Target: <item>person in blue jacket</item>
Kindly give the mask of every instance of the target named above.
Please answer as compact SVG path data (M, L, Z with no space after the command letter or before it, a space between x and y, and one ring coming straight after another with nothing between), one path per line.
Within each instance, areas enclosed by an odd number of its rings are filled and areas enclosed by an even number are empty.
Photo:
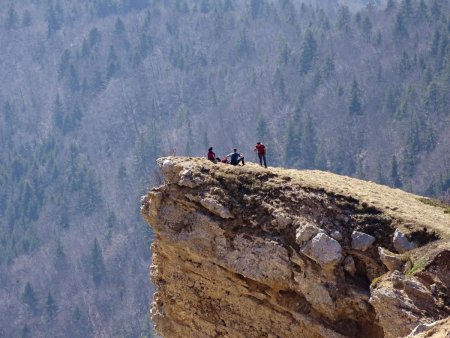
M230 158L230 164L235 166L242 162L242 165L245 165L244 158L243 154L237 152L237 148L233 149L233 153L228 154L228 155L225 157Z

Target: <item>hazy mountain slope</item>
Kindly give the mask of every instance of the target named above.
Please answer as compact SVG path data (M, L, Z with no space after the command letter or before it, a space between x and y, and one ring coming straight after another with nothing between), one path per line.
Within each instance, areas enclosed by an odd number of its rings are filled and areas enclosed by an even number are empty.
M403 1L387 8L355 6L357 2L344 2L354 8L340 7L336 1L314 3L295 1L213 1L203 0L145 1L50 1L32 0L0 4L1 83L0 88L0 177L1 309L0 326L5 336L28 334L35 336L61 335L67 329L75 335L136 336L147 330L148 292L146 271L150 234L137 214L139 195L158 180L154 165L157 156L169 153L202 155L211 144L221 156L237 145L251 159L252 146L258 138L269 147L269 164L303 168L320 168L438 195L447 193L450 186L448 150L449 73L449 4L444 1Z

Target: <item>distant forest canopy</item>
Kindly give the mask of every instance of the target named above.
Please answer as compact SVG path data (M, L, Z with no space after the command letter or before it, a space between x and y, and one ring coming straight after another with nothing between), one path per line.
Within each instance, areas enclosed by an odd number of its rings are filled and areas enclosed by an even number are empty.
M232 0L25 0L0 3L1 82L0 87L0 181L2 188L0 192L0 336L58 336L69 330L73 337L152 335L147 311L151 292L147 278L151 234L139 216L139 196L157 180L155 158L169 154L203 156L211 145L221 157L236 147L250 160L254 160L253 147L258 140L267 145L269 166L328 170L439 198L450 198L450 138L449 127L450 95L450 2L443 0L360 1Z

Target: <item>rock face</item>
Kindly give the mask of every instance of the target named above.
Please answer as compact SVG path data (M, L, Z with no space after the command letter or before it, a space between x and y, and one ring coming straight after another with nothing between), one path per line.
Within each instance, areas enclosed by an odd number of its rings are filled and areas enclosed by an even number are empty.
M369 204L354 194L345 193L347 185L368 190L374 188L368 183L321 172L302 172L273 169L267 170L251 164L240 168L199 159L170 157L158 160L166 183L143 196L141 212L156 234L152 248L151 278L157 288L150 313L157 331L165 337L394 337L407 335L419 325L426 325L450 315L446 258L443 249L438 249L431 259L424 262L416 275L408 277L392 256L399 252L393 242L394 233L404 220L396 217L390 204L388 212ZM422 236L416 245L413 232L408 242L426 249L426 237ZM391 189L378 186L373 190L393 193ZM428 245L448 243L442 239ZM426 219L419 225L430 227ZM379 282L370 284L375 277ZM409 236L404 228L402 235Z

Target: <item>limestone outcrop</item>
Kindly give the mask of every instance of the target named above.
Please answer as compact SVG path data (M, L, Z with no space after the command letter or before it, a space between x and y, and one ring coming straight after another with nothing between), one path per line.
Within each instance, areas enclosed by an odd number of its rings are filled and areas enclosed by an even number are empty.
M157 288L152 304L151 315L157 331L164 337L388 337L408 336L416 329L421 332L437 328L430 324L450 316L450 250L449 239L450 217L440 209L423 203L416 196L371 183L317 171L300 171L271 168L267 169L251 164L241 167L212 163L202 159L170 157L158 160L165 182L142 198L141 213L155 233L152 249L151 279Z

